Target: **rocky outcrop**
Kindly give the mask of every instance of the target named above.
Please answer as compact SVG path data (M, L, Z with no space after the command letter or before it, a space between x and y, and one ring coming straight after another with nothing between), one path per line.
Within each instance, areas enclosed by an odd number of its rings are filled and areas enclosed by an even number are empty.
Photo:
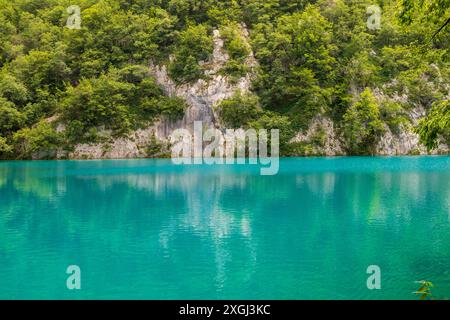
M294 143L302 143L309 144L311 147L310 151L305 151L306 155L315 155L334 156L343 155L344 151L342 145L341 140L337 132L334 124L332 120L320 114L313 119L307 131L303 133L301 131L290 141Z
M421 106L417 106L409 111L407 115L411 123L401 125L398 131L394 134L390 128L385 124L385 128L384 133L376 147L376 153L379 155L389 156L402 155L426 155L430 153L433 154L447 154L449 151L448 146L441 144L436 149L431 152L427 151L426 147L419 142L419 135L413 131L413 127L417 125L420 119L426 115L426 110ZM407 97L395 95L394 99L398 102L407 102Z
M224 43L220 36L219 30L214 30L213 36L214 48L211 60L204 63L206 80L200 79L194 83L188 83L177 86L175 82L169 77L166 66L151 66L151 70L155 77L157 82L163 89L168 96L183 98L189 106L182 120L177 121L163 120L157 124L157 132L156 134L159 139L167 139L174 130L180 128L192 129L194 121L202 121L204 127L218 127L218 122L213 107L221 101L230 97L237 91L246 92L250 90L253 74L251 71L245 76L234 82L230 81L229 77L222 75L220 72L229 59L228 55L224 49ZM252 70L257 64L252 52L246 60L247 67ZM242 25L242 33L246 41L248 36L246 28Z
M59 153L58 158L83 159L106 159L139 158L148 156L147 150L153 137L161 141L167 141L174 130L181 128L192 130L195 121L202 121L204 128L213 127L220 128L220 122L214 110L216 105L221 101L230 97L237 91L249 92L258 62L251 51L245 62L250 72L239 79L231 79L220 72L226 65L229 60L219 30L213 30L214 49L210 60L201 63L205 71L205 78L192 83L178 85L170 78L166 65L151 65L150 70L157 82L168 96L182 98L188 106L182 119L176 121L167 119L162 119L150 127L133 132L125 137L110 139L109 142L92 144L78 144L71 153ZM345 155L345 146L340 131L329 117L322 115L317 115L311 122L307 130L296 135L291 141L308 147L304 149L304 155L317 155L332 156ZM376 153L380 155L395 155L428 154L426 148L420 144L418 135L413 132L412 127L427 113L422 106L413 106L408 115L411 123L400 128L399 133L393 133L386 124L385 132L376 146ZM381 87L373 89L374 94L379 102L390 101L404 105L408 105L408 94L387 90L396 86L398 82L394 81ZM438 154L449 153L449 147L441 144L433 153ZM243 24L241 30L244 40L248 41L248 32ZM358 88L354 87L350 93L356 98L359 94Z
M413 103L411 108L406 115L409 120L410 124L404 124L400 126L398 132L395 133L385 124L385 131L376 148L376 153L380 155L392 156L397 155L425 155L429 153L424 145L420 144L418 134L414 133L413 129L418 123L420 119L427 115L424 107ZM385 94L398 85L398 81L395 79L388 83L384 84L381 88L372 89L374 94L380 104L387 102L397 103L403 105L407 105L411 104L408 95L408 91L401 93L394 91L389 94ZM449 153L449 149L447 145L440 144L436 149L431 152L431 154L445 154ZM436 87L433 83L427 79L422 79L432 88ZM430 66L437 69L438 75L440 72L435 64ZM443 81L439 76L439 82ZM443 86L448 87L448 85Z
M156 129L154 126L146 129L136 131L126 137L117 138L104 143L84 144L80 144L76 145L74 151L73 151L66 155L60 153L59 157L67 157L71 159L127 159L148 157L147 148L151 142L151 138L155 133Z
M420 144L418 134L414 133L412 129L412 125L407 125L401 126L398 133L394 134L389 127L385 125L385 133L381 138L376 148L376 153L379 155L391 156L400 155L407 155L448 154L450 151L447 145L441 143L437 148L430 152L427 151L426 147Z
M233 82L226 76L222 75L220 71L225 65L229 59L228 55L224 49L224 43L220 36L219 30L214 30L213 38L214 48L210 61L204 62L206 80L200 79L194 83L189 83L178 85L169 77L166 65L151 65L150 69L157 82L168 96L182 98L187 103L188 107L182 119L177 121L162 119L149 128L138 130L125 137L113 139L109 142L90 144L78 144L73 151L67 154L59 154L60 158L67 157L71 159L108 159L131 158L141 158L147 156L146 149L153 134L158 140L167 141L170 135L175 129L184 128L192 130L194 121L202 121L204 128L213 127L218 127L218 122L214 110L214 106L224 99L231 97L237 91L246 92L250 90L253 74L252 70L258 65L252 52L245 61L251 71L245 76ZM242 25L242 34L245 40L249 39L246 28Z
M385 132L377 145L376 150L377 154L386 156L399 155L427 154L426 148L419 144L419 137L414 133L407 127L403 127L398 134L393 134L389 127L385 125Z
M430 152L420 143L418 134L413 132L413 128L426 113L425 108L418 107L411 110L408 114L411 124L401 126L397 133L393 133L389 127L385 124L385 130L376 147L376 154L384 156L409 155L445 154L449 154L450 150L447 145L441 144L434 150ZM335 126L332 120L323 115L319 115L314 118L306 131L299 133L290 141L294 143L303 143L311 147L305 150L305 155L337 156L346 154L343 138ZM404 99L404 97L399 97L399 99Z

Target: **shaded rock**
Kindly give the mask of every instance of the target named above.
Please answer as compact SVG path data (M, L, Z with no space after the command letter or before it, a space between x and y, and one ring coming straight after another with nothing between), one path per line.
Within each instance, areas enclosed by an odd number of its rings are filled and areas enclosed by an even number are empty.
M344 154L343 148L341 144L339 135L337 134L335 126L332 120L324 116L319 115L312 120L310 125L308 129L305 133L299 133L290 141L294 143L302 142L306 143L311 144L312 148L311 154L316 155L321 154L327 156L335 156Z

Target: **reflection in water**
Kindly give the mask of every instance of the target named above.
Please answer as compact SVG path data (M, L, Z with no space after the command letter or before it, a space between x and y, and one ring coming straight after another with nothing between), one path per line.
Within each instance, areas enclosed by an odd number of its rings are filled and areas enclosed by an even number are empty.
M0 298L67 298L75 295L65 289L65 268L70 264L78 264L82 269L85 288L76 295L81 298L295 298L414 298L408 295L415 289L413 281L424 278L439 282L450 273L450 162L448 157L411 159L413 166L401 159L380 159L340 158L325 162L320 159L284 159L277 176L259 176L259 169L246 166L175 166L164 160L126 161L8 162L0 163L0 274L0 286L7 289ZM369 264L380 264L386 283L380 292L367 291L365 270Z

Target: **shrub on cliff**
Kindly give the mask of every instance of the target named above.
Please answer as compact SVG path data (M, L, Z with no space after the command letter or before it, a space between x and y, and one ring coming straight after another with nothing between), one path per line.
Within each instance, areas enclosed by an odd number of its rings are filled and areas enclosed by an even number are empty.
M228 99L223 100L217 107L218 112L219 116L225 127L230 128L244 128L249 122L257 120L262 111L259 106L259 102L258 97L252 94L248 93L242 93L238 90L233 96Z
M203 68L198 64L202 61L204 62L208 60L213 51L213 44L212 37L208 29L205 25L194 25L181 32L178 37L175 51L169 64L168 70L171 77L178 83L192 82L203 77Z
M0 137L0 159L7 157L13 150L12 146L9 145L7 139L1 136Z
M428 115L420 121L416 131L419 134L421 143L423 143L427 148L429 150L435 149L440 141L445 143L450 144L450 100L445 100L434 104L433 107Z
M372 92L368 87L360 94L360 100L348 108L343 118L343 131L347 147L349 153L355 155L365 155L374 154L376 145L384 129L383 123L380 118L380 112L379 107Z
M41 121L35 126L31 128L24 128L15 133L13 137L13 146L18 158L23 159L27 159L35 157L42 158L54 158L58 149L63 143L61 135L57 133L51 124L45 121Z
M25 115L20 112L15 108L13 103L3 98L0 98L0 135L7 136L18 130L24 126L26 119Z

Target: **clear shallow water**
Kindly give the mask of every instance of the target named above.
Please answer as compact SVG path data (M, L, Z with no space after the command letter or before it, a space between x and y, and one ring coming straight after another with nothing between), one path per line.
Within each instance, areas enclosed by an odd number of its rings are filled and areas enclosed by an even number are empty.
M281 159L279 175L260 176L258 166L175 166L168 160L0 162L0 298L7 299L274 299L414 299L415 280L427 279L436 283L435 295L450 298L450 157ZM82 291L69 291L66 287L66 267L73 264L81 266ZM381 266L383 289L370 291L366 286L366 268L373 264Z

